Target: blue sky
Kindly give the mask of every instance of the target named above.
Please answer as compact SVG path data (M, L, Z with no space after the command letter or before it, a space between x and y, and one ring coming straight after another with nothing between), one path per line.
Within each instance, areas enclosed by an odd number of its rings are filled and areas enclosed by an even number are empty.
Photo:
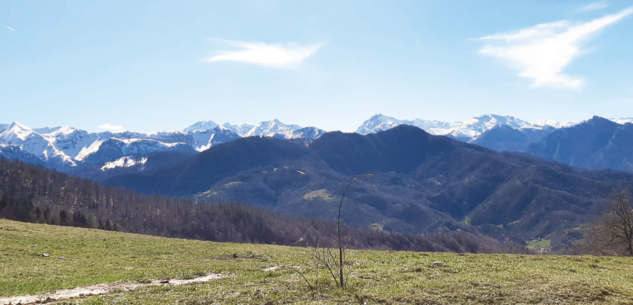
M97 132L104 123L140 132L180 129L201 120L252 124L278 117L282 122L333 130L352 131L373 114L381 113L402 119L463 120L486 113L511 115L531 122L546 118L565 122L583 120L595 115L607 117L633 117L633 2L627 1L413 1L281 1L270 0L224 1L108 1L0 0L0 123L17 121L31 127L67 125Z

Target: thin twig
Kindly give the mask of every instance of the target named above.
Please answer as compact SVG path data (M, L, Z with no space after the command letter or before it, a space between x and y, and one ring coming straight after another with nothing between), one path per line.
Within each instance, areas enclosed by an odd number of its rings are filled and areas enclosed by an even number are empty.
M343 259L344 255L344 251L342 246L341 235L340 224L342 204L346 193L350 186L355 182L365 177L369 176L373 176L373 174L364 174L360 175L355 178L348 184L343 193L339 206L337 222L338 243L339 249L339 277L340 287L343 288L345 287L344 270Z
M283 268L289 269L297 273L302 277L309 287L309 288L314 289L314 288L306 277L300 272L292 267L285 267Z

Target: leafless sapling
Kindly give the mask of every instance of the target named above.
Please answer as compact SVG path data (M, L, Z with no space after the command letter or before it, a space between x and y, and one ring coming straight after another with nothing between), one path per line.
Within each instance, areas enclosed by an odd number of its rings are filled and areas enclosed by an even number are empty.
M338 249L339 247L339 258L338 256L339 261L337 266L339 275L338 283L339 287L344 288L346 285L346 281L344 275L344 270L345 248L343 245L341 234L341 228L340 223L342 206L345 195L350 186L355 182L361 179L370 176L374 175L369 173L367 174L363 174L356 177L348 184L343 193L339 206L337 221Z

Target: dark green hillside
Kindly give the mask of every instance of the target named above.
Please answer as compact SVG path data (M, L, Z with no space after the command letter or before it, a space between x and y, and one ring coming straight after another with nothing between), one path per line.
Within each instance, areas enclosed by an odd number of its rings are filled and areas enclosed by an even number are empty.
M76 171L72 172L72 175L97 181L102 181L115 176L133 173L137 173L140 171L147 171L170 166L188 159L196 155L198 152L186 151L164 151L145 154L138 154L127 156L139 160L143 158L147 159L146 163L142 165L129 167L117 167L106 170L101 170L102 164L85 166Z
M195 204L191 200L147 195L120 188L104 187L95 182L60 173L46 168L0 158L0 217L19 221L120 231L167 237L175 237L226 242L259 243L302 246L319 244L331 245L335 239L336 232L334 222L313 218L299 218L281 215L247 205L231 203L215 204ZM351 248L375 248L380 249L470 252L493 251L498 243L492 240L462 232L440 235L416 236L396 234L363 228L344 228L343 236Z
M172 195L196 195L197 200L214 202L235 200L289 215L333 219L337 204L336 197L356 174L371 172L377 176L356 183L344 208L345 224L397 232L417 233L459 230L486 234L500 238L510 237L520 240L549 236L559 243L567 243L566 234L591 218L593 205L602 200L615 188L633 186L633 175L614 171L588 171L518 153L502 153L439 136L433 136L416 127L402 125L393 129L366 136L336 132L326 134L306 146L275 139L251 138L220 145L187 161L162 170L113 178L107 182L145 192Z
M365 172L394 172L402 174L409 174L427 159L435 155L447 153L461 146L461 142L454 141L444 137L433 136L418 128L410 126L401 126L394 132L388 131L364 136L357 134L347 134L339 132L329 133L314 141L310 146L333 169L343 174L354 175Z
M271 138L250 137L219 145L201 153L190 159L169 167L134 175L126 175L110 179L107 183L111 185L123 186L146 193L177 196L193 194L207 190L212 185L223 178L234 175L242 171L270 164L296 159L307 156L314 156L313 152L306 147L282 140Z

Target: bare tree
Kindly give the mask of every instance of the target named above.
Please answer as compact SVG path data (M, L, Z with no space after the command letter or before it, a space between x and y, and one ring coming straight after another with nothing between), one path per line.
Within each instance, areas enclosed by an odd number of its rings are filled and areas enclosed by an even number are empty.
M624 254L629 256L633 256L633 199L630 190L626 189L618 192L614 192L606 202L605 207L606 211L590 228L589 234L592 248L597 251L603 254Z
M339 270L339 279L338 283L340 287L344 288L346 286L346 282L344 276L344 266L345 252L345 248L342 241L341 234L341 229L340 224L342 204L346 193L350 186L355 182L359 180L368 176L373 176L373 174L363 174L356 177L348 184L343 193L339 206L337 222L338 245L339 249L339 262L337 266Z
M354 178L347 186L344 191L339 204L337 223L337 232L338 252L328 247L319 248L318 244L314 251L314 255L313 255L315 275L314 286L312 283L301 271L291 267L291 270L299 274L311 289L318 290L319 284L318 270L320 265L324 267L329 274L336 285L341 288L345 288L347 284L347 278L344 273L344 268L346 261L346 251L347 245L344 245L341 233L341 227L340 223L341 219L342 205L347 191L353 183L367 176L373 176L373 174L363 174Z

